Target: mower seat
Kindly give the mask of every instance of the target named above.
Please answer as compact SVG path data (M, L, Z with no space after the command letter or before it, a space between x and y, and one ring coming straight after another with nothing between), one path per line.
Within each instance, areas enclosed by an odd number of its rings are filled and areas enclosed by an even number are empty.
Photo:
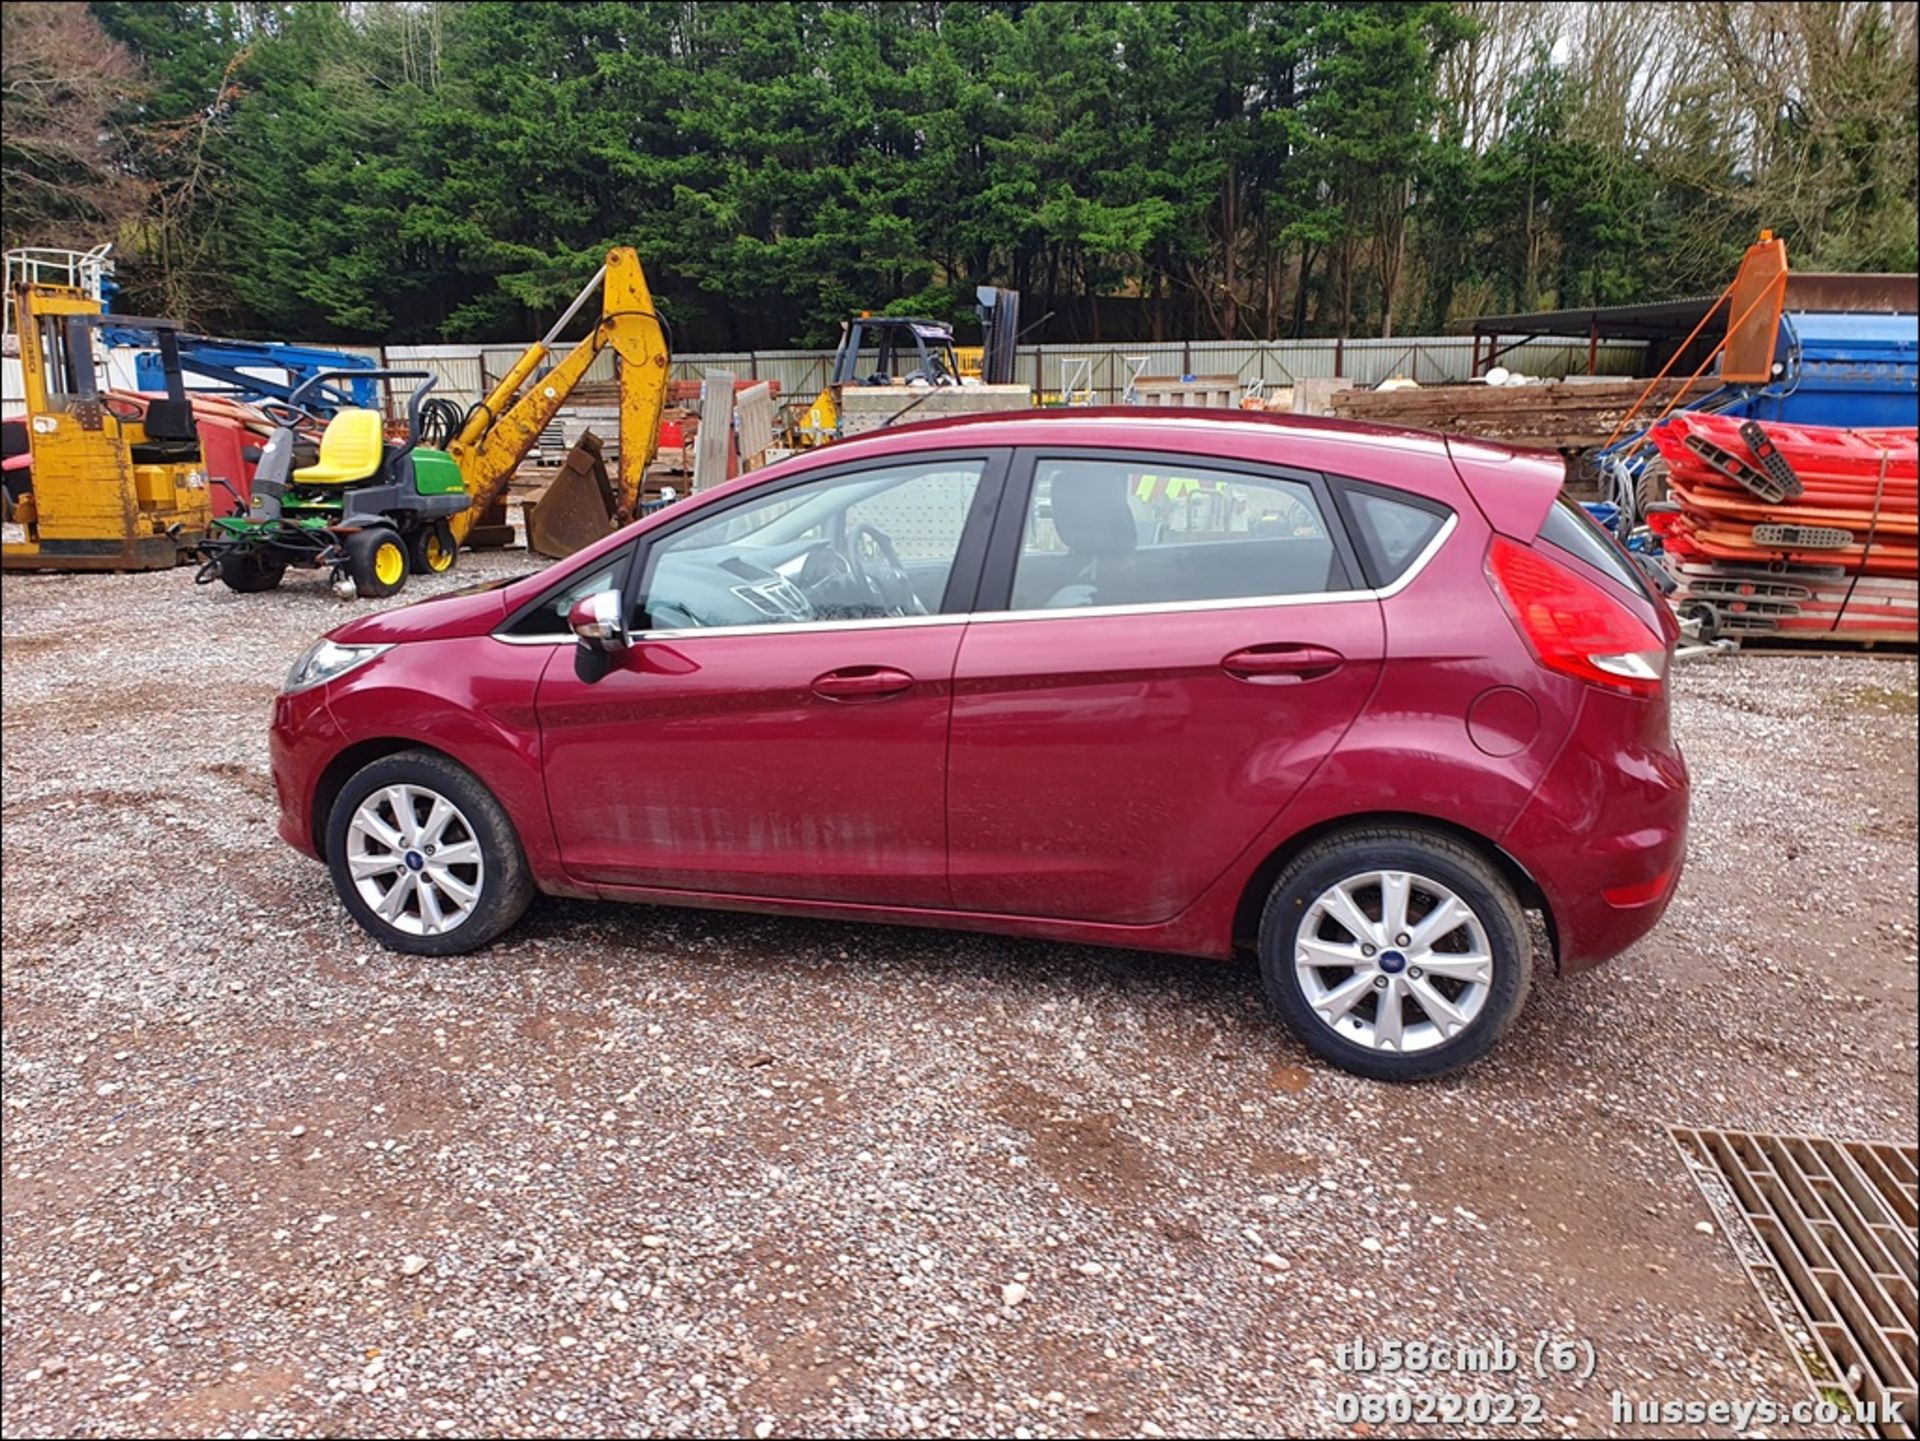
M321 438L318 463L293 471L293 481L305 484L347 484L371 478L380 470L385 452L382 417L379 412L369 409L342 409L328 423Z

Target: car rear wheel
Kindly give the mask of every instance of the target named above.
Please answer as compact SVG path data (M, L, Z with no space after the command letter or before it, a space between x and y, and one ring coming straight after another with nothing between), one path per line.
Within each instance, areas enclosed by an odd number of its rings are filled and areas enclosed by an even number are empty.
M523 853L505 810L478 780L458 764L432 752L408 751L374 761L351 776L331 806L327 835L327 858L337 892L360 926L388 949L430 956L459 955L484 945L514 924L528 906L534 889Z
M1480 853L1454 839L1415 829L1382 827L1347 831L1317 842L1288 865L1275 882L1262 917L1259 944L1262 977L1269 999L1304 1043L1323 1058L1353 1073L1388 1080L1421 1080L1453 1072L1486 1054L1521 1012L1530 983L1531 949L1522 908L1510 884Z

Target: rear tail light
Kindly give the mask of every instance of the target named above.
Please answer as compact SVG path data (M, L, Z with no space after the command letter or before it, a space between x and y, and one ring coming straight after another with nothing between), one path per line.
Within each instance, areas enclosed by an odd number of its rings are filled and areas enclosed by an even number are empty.
M1663 686L1668 653L1665 640L1598 585L1533 549L1496 535L1489 554L1488 570L1496 588L1538 661L1547 668L1605 688L1640 696L1657 695Z

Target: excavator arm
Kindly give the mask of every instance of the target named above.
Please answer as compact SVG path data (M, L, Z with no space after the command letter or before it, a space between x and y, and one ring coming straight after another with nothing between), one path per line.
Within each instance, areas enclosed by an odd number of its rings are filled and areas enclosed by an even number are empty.
M658 318L637 253L629 247L611 248L605 264L543 339L528 348L486 398L472 410L448 449L465 482L472 504L451 522L457 539L463 542L487 509L502 493L523 458L596 360L609 347L618 355L619 444L614 522L623 524L639 513L643 474L655 453L667 390L669 357L665 329ZM601 315L593 330L529 386L528 381L553 354L557 337L598 289L602 296Z

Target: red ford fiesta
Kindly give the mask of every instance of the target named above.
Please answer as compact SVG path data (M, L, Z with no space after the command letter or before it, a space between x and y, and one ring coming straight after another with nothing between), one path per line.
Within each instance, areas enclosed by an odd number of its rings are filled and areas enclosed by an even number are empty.
M1615 956L1658 922L1680 877L1688 803L1687 771L1668 730L1672 619L1626 555L1560 495L1558 459L1459 439L1318 420L1129 409L993 416L904 427L806 454L661 511L542 573L348 622L301 657L276 705L271 742L283 837L325 863L355 920L392 949L443 957L484 945L516 922L534 891L962 928L1214 956L1255 948L1272 1002L1310 1048L1348 1070L1400 1080L1446 1073L1488 1051L1522 1007L1534 963L1525 912L1542 912L1555 966L1573 971Z

